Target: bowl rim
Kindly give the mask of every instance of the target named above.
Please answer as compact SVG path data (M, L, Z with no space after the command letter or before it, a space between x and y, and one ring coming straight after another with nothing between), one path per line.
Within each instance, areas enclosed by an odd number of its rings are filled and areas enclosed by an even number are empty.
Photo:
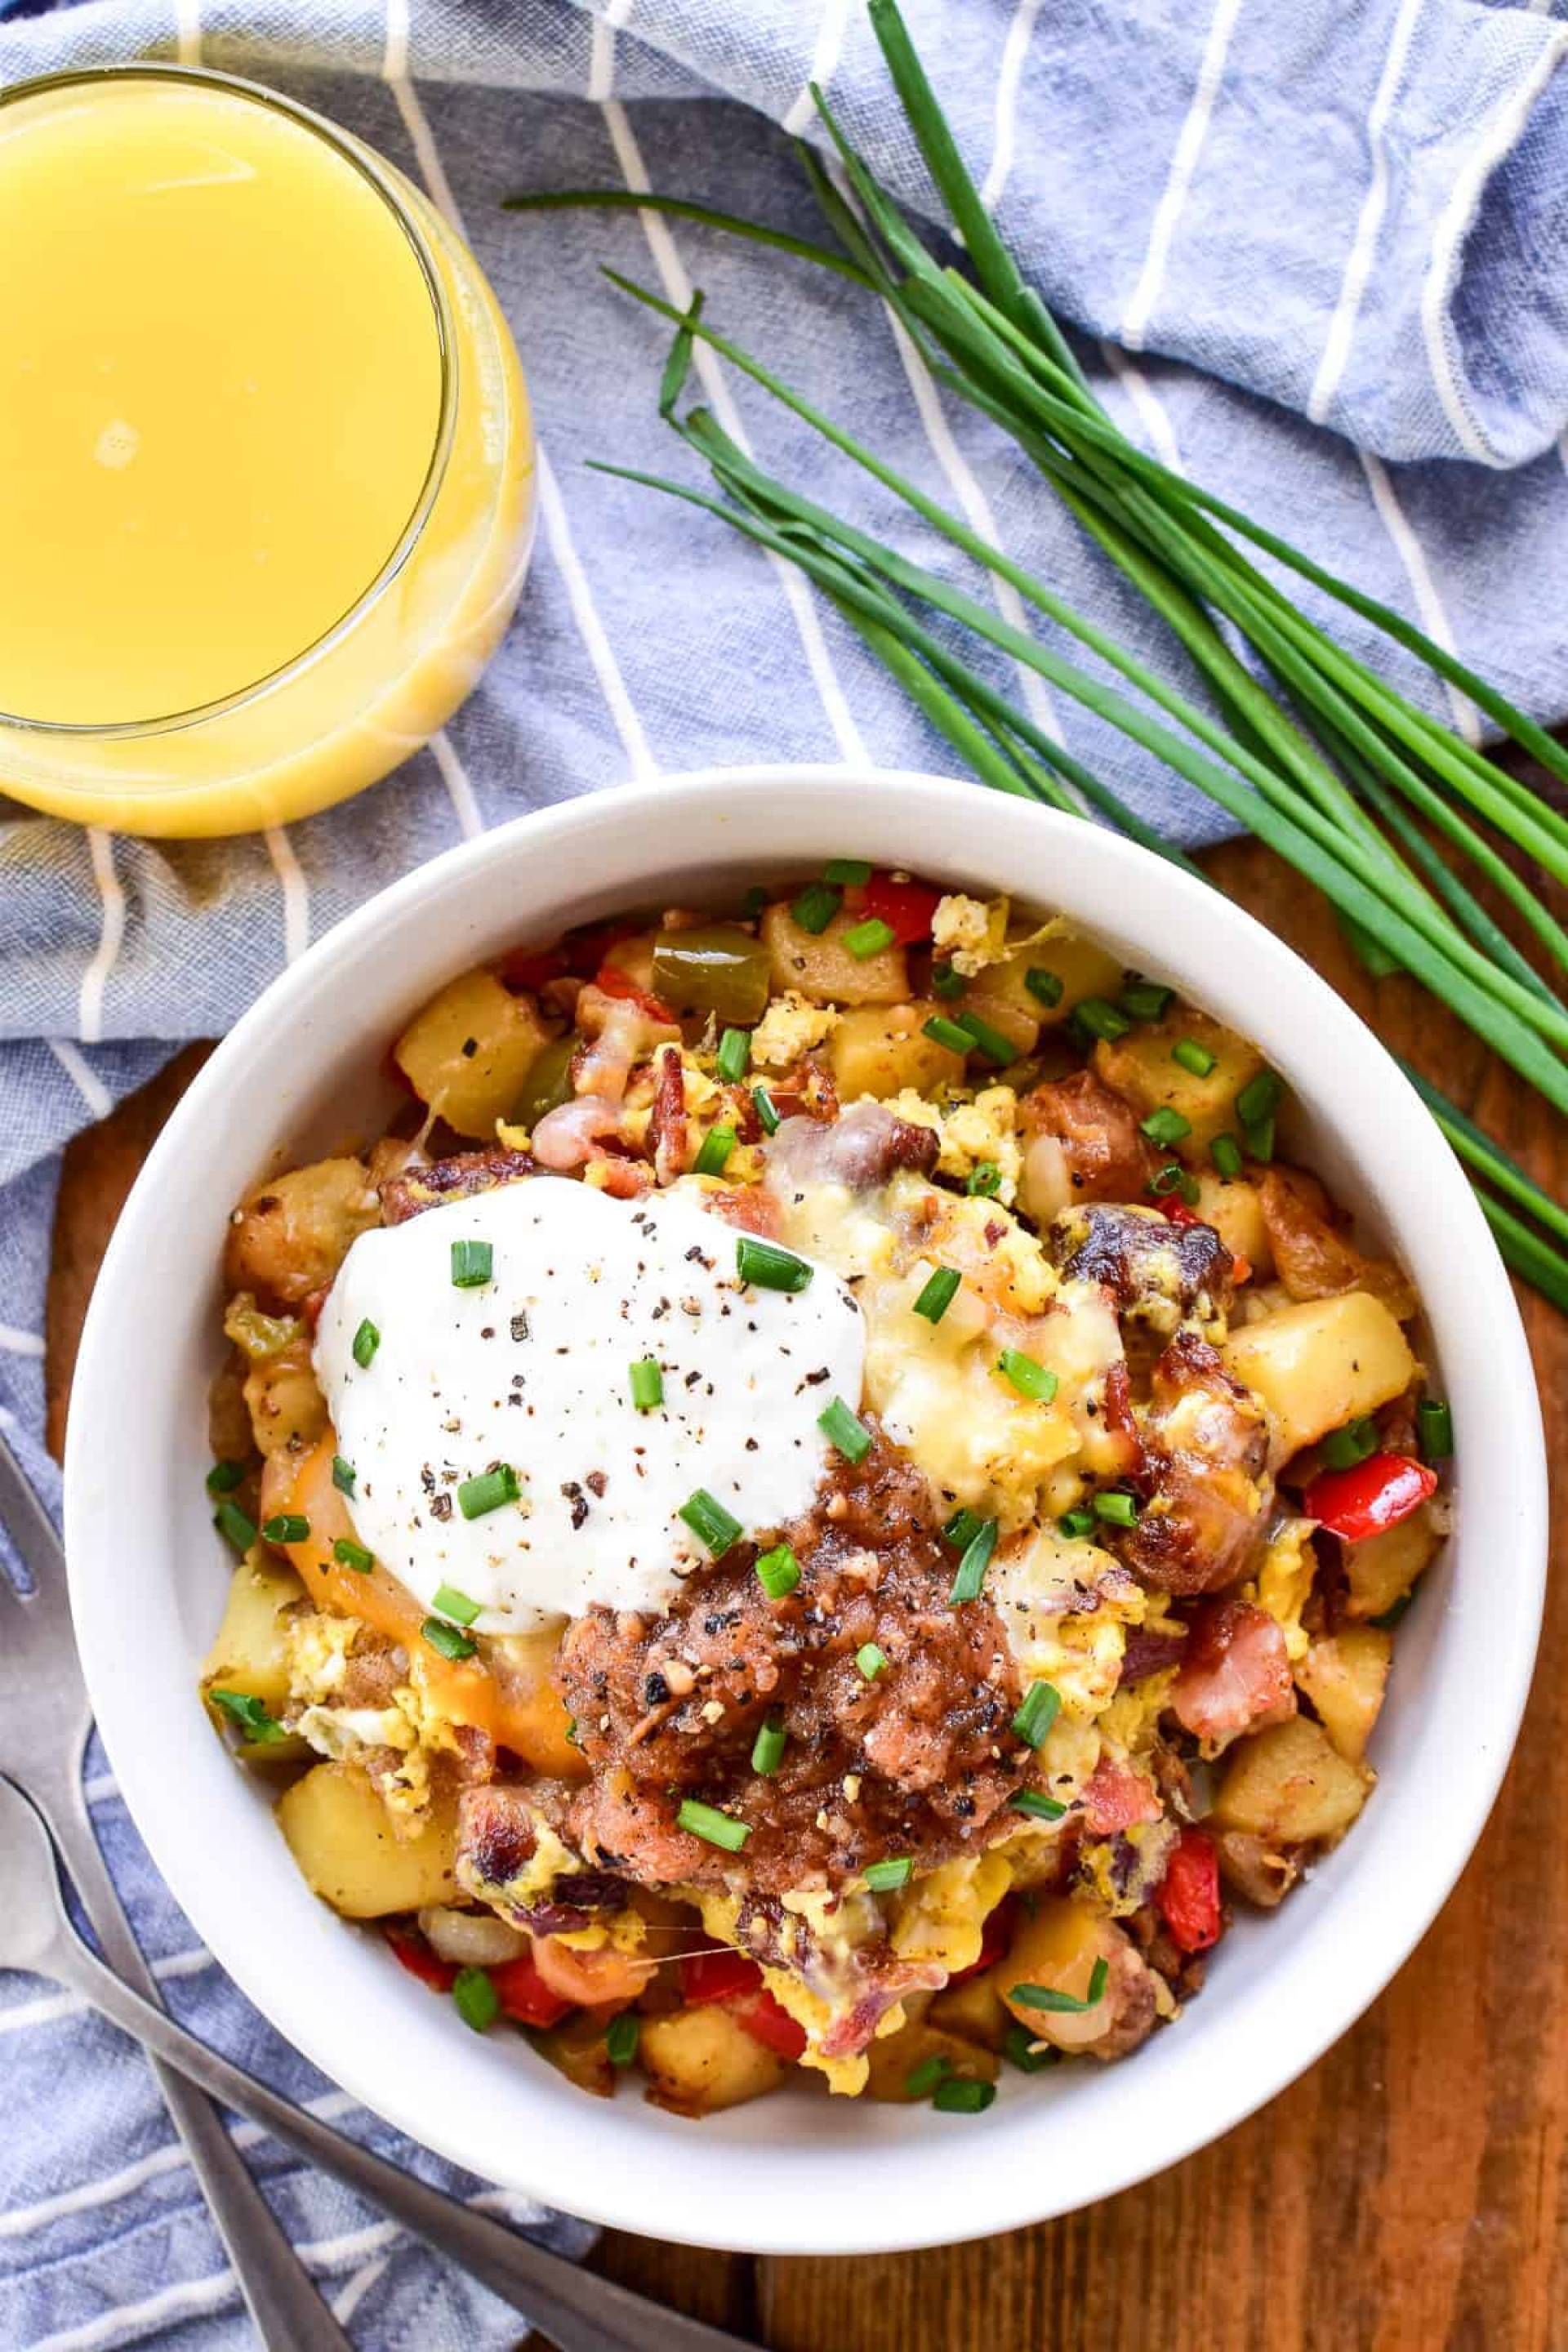
M1374 1034L1299 955L1233 901L1123 837L1045 808L995 799L956 779L868 765L762 763L706 769L616 786L522 815L412 870L352 912L276 978L214 1052L160 1135L120 1215L93 1294L79 1354L65 1463L65 1514L72 1609L94 1714L123 1798L166 1884L220 1965L279 2032L368 2108L450 2161L605 2225L699 2246L776 2253L871 2253L962 2242L1056 2217L1131 2187L1221 2137L1311 2066L1382 1992L1431 1925L1473 1852L1505 1773L1528 1695L1544 1600L1547 1530L1545 1452L1534 1373L1509 1278L1463 1172L1416 1095ZM140 1276L138 1233L156 1220L163 1174L201 1147L210 1107L222 1109L253 1048L372 940L498 858L599 827L641 825L652 839L679 814L698 844L688 863L723 863L726 845L698 826L770 790L778 796L778 851L734 844L733 856L787 864L786 825L808 855L834 853L833 836L881 826L892 802L918 826L968 814L981 847L952 827L948 866L974 872L1001 860L1000 836L1026 808L1030 841L1064 850L1060 890L1026 890L1075 912L1073 852L1118 888L1131 929L1156 921L1161 908L1215 913L1210 961L1238 940L1247 952L1260 1005L1276 990L1311 1002L1317 1064L1337 1051L1375 1084L1380 1138L1360 1147L1371 1163L1421 1170L1420 1213L1442 1222L1447 1291L1432 1318L1486 1333L1488 1380L1506 1441L1510 1576L1501 1613L1508 1654L1483 1691L1484 1731L1468 1768L1432 1808L1435 1850L1408 1901L1363 1906L1358 1966L1327 1986L1310 2020L1289 2019L1258 2066L1209 2067L1192 2116L1143 2142L1126 2133L1114 2158L1079 2181L1021 2161L1024 2126L963 2144L965 2165L910 2137L896 2142L930 2200L835 2193L890 2143L819 2150L826 2194L739 2197L721 2171L749 2176L748 2142L714 2131L747 2108L702 2126L709 2155L647 2168L616 2162L616 2111L560 2083L585 2116L552 2105L552 2143L537 2159L488 2130L481 2112L434 2123L420 2084L385 2078L362 2052L345 2063L331 2033L281 1967L204 1885L201 1852L191 1844L111 1621L116 1551L110 1517L93 1493L96 1436L123 1407L123 1364L114 1343ZM699 2222L680 2175L707 2174L729 2202L724 2219ZM1468 1488L1502 1491L1498 1462L1483 1458L1464 1473ZM763 2148L763 2158L787 2171L796 2153ZM1122 2068L1092 2078L1103 2104ZM1110 929L1111 918L1083 914L1086 928Z

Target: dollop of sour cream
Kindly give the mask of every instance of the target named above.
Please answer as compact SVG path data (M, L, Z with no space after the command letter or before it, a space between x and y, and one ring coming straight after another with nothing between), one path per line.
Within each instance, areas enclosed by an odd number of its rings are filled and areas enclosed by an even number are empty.
M709 1552L678 1514L700 1488L752 1534L776 1529L811 1507L831 1453L817 1419L836 1396L856 1411L861 1396L865 1327L853 1293L820 1264L805 1289L786 1293L739 1282L736 1229L679 1192L622 1202L576 1181L538 1175L360 1235L349 1251L319 1318L314 1358L342 1454L356 1473L351 1507L360 1540L427 1606L445 1585L478 1607L477 1631L512 1633L592 1605L660 1612ZM500 1464L515 1473L519 1498L467 1518L458 1489ZM454 1243L489 1244L490 1277L472 1288L454 1283ZM643 1412L632 1402L631 1367L650 1358L660 1367L663 1403ZM354 1340L367 1323L380 1338L363 1363Z

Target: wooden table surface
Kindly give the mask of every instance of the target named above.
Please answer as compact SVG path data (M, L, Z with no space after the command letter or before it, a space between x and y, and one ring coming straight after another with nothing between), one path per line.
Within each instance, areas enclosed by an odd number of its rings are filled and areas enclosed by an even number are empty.
M692 2252L609 2233L594 2259L605 2272L778 2352L1552 2352L1568 2344L1568 1591L1552 1591L1524 1732L1502 1796L1476 1857L1426 1941L1369 2014L1305 2078L1218 2144L1150 2184L1059 2221L964 2247L876 2259L757 2259ZM1224 887L1307 956L1380 1033L1482 1121L1555 1197L1568 1196L1568 1128L1405 979L1371 983L1348 957L1325 906L1254 843L1237 843L1207 861ZM201 1056L198 1049L69 1150L60 1199L47 1328L51 1427L58 1448L79 1320L110 1226L148 1143ZM1546 1410L1550 1454L1568 1444L1568 1322L1522 1290L1520 1295ZM1554 1500L1554 1565L1568 1570L1568 1515L1560 1491Z

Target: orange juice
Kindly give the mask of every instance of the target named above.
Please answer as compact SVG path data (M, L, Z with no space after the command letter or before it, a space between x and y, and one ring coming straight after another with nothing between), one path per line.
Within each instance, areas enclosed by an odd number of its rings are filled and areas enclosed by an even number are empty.
M0 788L41 808L152 834L217 833L265 825L334 802L386 772L439 727L475 680L516 603L531 528L531 447L525 395L508 330L470 255L413 188L354 142L289 103L215 74L143 67L27 85L0 100Z

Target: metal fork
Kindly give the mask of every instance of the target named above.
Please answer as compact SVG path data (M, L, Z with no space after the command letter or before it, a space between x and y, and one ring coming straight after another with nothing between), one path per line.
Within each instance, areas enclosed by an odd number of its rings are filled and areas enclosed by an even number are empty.
M82 1788L83 1757L92 1717L70 1622L64 1552L52 1524L5 1440L0 1435L0 1516L33 1581L32 1593L20 1595L0 1565L0 1769L32 1800L62 1855L82 1908L112 1969L150 2000L160 2001L158 1988L129 1927L92 1829ZM153 2060L160 2087L227 2252L261 2341L270 2352L350 2352L350 2341L325 2305L261 2194L210 2101L185 2078Z

